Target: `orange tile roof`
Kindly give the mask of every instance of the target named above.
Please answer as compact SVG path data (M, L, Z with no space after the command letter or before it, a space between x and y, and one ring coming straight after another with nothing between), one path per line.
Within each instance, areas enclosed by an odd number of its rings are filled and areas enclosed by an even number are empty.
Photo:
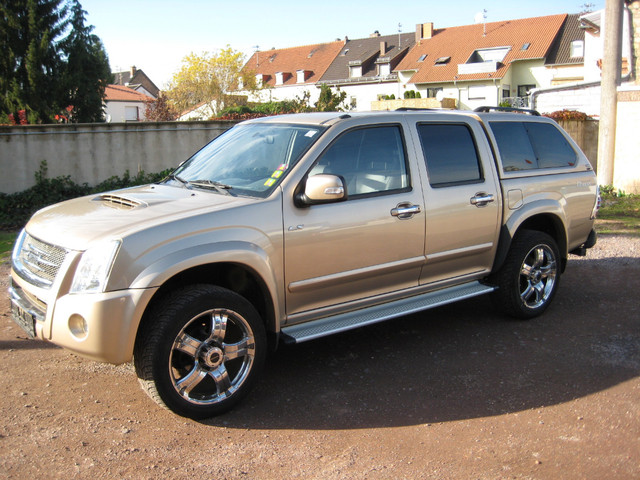
M276 86L276 73L281 72L289 75L284 80L283 85L298 85L296 71L301 70L311 72L303 84L316 84L345 44L341 40L335 42L255 52L243 68L243 72L251 72L268 76L262 84L270 86Z
M503 78L509 68L510 63L519 60L544 59L566 18L566 14L504 21L445 28L435 30L432 38L419 41L397 67L395 71L416 71L408 83L432 83L471 80L478 80L490 78ZM493 47L510 47L509 51L498 67L497 71L489 73L458 74L458 65L466 63L476 50ZM442 57L450 57L449 61L442 65L435 65L435 60ZM531 44L527 50L521 50L522 46L527 43ZM426 58L421 62L418 61L421 56L427 54Z
M145 95L125 86L117 85L108 85L105 89L105 101L119 101L142 102L150 100L153 100L153 98L149 96Z

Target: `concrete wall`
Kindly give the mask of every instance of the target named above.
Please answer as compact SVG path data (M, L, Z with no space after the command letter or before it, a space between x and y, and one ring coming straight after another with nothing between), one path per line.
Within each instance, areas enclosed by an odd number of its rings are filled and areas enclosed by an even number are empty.
M628 193L640 194L640 135L638 135L638 125L640 125L640 87L618 92L617 117L614 174L613 183L614 187Z
M214 138L233 126L236 122L146 122L142 123L127 123L29 126L0 126L0 193L11 193L24 190L35 184L34 174L39 168L42 161L46 160L48 167L48 177L69 176L77 183L95 185L115 175L121 176L128 170L132 175L141 170L152 173L176 166Z

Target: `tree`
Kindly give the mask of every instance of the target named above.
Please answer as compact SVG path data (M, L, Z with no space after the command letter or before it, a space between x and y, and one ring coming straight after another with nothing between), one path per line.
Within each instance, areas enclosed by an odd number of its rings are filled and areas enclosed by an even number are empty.
M228 46L214 54L205 52L200 55L192 53L183 58L180 70L174 74L167 93L171 102L178 111L183 111L201 104L207 104L213 112L220 112L234 102L230 93L238 89L240 80L246 90L255 79L248 74L241 72L244 64L244 55Z
M63 91L61 100L64 107L73 106L72 115L69 120L73 122L98 122L104 120L103 100L106 86L112 82L112 76L107 55L99 37L91 33L94 27L85 25L85 13L78 0L71 0L71 31L64 41L62 50L66 57L61 83Z
M19 111L24 110L30 123L40 123L50 121L59 107L57 101L60 93L58 80L61 69L61 38L68 25L66 3L62 0L0 0L0 13L4 19L0 22L0 50L2 51L0 63L0 117L7 117L10 113L17 119Z
M145 117L146 121L154 121L158 122L163 121L174 121L178 116L178 114L168 100L167 95L160 91L158 98L146 101L145 102Z
M346 97L346 92L341 92L339 88L335 94L328 85L322 83L319 98L315 105L316 111L342 111L346 108L343 104Z

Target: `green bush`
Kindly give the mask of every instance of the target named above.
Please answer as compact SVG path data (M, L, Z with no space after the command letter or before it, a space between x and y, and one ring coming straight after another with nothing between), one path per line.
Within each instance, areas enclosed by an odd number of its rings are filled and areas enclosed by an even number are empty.
M169 169L153 174L148 174L141 172L132 177L127 170L122 177L114 176L93 187L85 183L80 185L71 180L70 176L62 176L51 179L47 178L48 165L44 160L35 174L36 184L24 191L11 194L0 193L0 230L13 230L21 228L36 211L48 205L85 195L150 183L156 182L167 176L171 170Z

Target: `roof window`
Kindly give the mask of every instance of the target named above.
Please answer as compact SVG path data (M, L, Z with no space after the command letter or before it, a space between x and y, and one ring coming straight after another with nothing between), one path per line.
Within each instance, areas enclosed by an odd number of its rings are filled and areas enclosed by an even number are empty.
M524 51L528 50L531 45L531 43L524 43L521 48L521 49L519 50Z
M451 58L450 56L446 56L444 57L439 57L439 58L435 60L434 64L437 65L443 65L448 64Z
M419 57L418 62L422 62L426 59L427 55L428 54L423 54Z

